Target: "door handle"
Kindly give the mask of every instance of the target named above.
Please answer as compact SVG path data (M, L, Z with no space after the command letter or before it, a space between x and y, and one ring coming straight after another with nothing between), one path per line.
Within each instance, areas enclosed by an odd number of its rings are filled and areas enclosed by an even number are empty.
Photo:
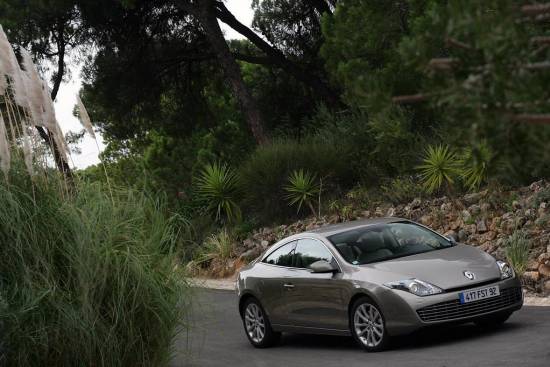
M283 286L284 287L289 290L294 288L295 286L293 284L289 283L284 283Z

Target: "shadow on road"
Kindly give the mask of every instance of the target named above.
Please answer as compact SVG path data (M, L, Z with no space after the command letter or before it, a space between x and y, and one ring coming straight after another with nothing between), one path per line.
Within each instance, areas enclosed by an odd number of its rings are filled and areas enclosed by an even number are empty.
M390 350L401 350L425 348L432 348L435 346L459 342L465 340L472 342L477 340L482 343L484 338L500 333L520 330L525 326L518 323L509 322L496 329L484 329L479 327L472 323L458 325L435 327L423 329L410 335L396 337L392 338L392 342ZM335 350L360 350L351 337L334 336L301 334L284 334L279 347L289 348Z

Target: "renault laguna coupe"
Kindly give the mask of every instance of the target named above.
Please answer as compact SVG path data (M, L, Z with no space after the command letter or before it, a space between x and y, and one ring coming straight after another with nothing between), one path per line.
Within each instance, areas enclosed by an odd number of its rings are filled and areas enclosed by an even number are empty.
M472 246L457 243L451 238L447 238L420 224L397 218L381 218L333 225L285 238L271 247L261 256L238 272L237 287L240 313L246 335L253 346L262 348L270 346L277 342L283 332L351 335L361 347L368 351L380 351L387 347L391 336L406 334L427 326L448 323L474 322L483 327L496 326L506 321L512 313L522 307L523 297L520 282L509 265Z

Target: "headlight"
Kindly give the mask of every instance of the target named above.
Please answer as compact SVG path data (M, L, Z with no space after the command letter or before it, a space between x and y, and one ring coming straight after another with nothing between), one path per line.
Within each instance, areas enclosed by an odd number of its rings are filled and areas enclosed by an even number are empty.
M497 264L500 270L501 275L501 279L504 279L513 278L515 275L513 268L510 266L505 262L501 261L497 261Z
M409 292L418 296L425 296L437 294L443 292L443 290L433 285L423 281L416 279L409 279L388 283L384 285L393 289L397 289Z

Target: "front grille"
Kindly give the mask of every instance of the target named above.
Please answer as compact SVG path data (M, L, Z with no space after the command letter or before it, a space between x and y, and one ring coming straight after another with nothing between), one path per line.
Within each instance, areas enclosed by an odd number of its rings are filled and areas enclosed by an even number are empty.
M514 287L501 290L500 295L496 297L486 299L464 304L461 304L459 299L439 303L416 310L421 319L426 322L452 320L467 317L471 317L489 312L498 310L514 304L522 300L522 292L520 287Z

